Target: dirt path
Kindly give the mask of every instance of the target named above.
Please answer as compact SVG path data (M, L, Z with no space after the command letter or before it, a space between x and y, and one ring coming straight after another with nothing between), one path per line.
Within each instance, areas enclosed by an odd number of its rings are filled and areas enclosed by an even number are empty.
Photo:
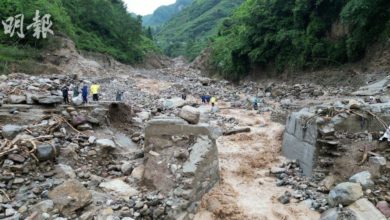
M268 220L275 219L304 220L319 219L319 213L310 210L303 204L294 203L287 205L282 205L276 199L285 192L289 188L277 187L275 184L275 178L269 176L269 168L281 162L284 158L279 158L282 138L283 126L279 124L272 122L269 114L259 115L252 111L241 109L223 109L219 114L228 118L233 117L238 120L239 126L251 128L251 132L227 136L223 136L218 139L218 148L220 156L221 178L221 183L205 196L202 202L203 209L197 214L196 219L251 219Z

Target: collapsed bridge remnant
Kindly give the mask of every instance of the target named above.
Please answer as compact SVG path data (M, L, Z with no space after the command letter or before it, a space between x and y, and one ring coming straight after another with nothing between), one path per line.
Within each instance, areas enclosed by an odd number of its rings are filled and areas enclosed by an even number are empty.
M189 215L196 213L199 202L204 194L208 192L219 180L219 173L218 152L216 144L217 135L208 125L190 125L184 120L177 118L158 118L150 121L145 130L145 168L143 181L148 188L158 190L167 195L173 195L176 204L181 204L169 211L170 218L175 219L190 219Z
M390 115L384 111L378 111L378 105L367 105L357 109L352 105L341 108L328 107L306 108L298 112L294 112L288 117L284 134L282 151L284 156L290 159L298 160L301 168L306 176L311 176L314 174L328 175L331 171L342 172L339 169L345 170L343 172L352 171L367 160L360 159L363 152L367 154L368 149L377 149L379 144L372 141L380 136L380 133L386 130L386 122L390 121ZM379 169L378 164L368 164L368 169L372 169L372 173L378 173ZM344 161L357 161L353 164L348 164ZM339 167L343 164L346 168ZM383 108L386 104L381 104Z

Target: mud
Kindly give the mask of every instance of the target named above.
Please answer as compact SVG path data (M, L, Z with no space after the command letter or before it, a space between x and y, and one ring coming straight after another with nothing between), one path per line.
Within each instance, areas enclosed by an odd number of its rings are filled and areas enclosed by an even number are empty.
M283 194L289 188L284 188L276 187L274 178L269 176L269 168L279 163L284 159L280 157L281 143L281 138L284 127L277 123L271 121L269 112L263 115L257 115L252 111L240 109L228 110L221 110L220 115L228 118L234 116L238 121L240 126L250 126L252 132L245 134L238 134L231 136L220 137L217 142L218 146L222 179L221 183L213 191L203 198L202 205L203 211L206 210L212 213L214 219L256 219L260 220L283 219L319 219L319 214L310 210L303 204L293 204L286 206L279 203L276 198Z

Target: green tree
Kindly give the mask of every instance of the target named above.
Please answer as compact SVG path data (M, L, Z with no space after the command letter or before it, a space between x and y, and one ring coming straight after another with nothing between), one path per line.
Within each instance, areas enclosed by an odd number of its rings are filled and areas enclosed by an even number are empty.
M271 67L280 72L290 69L292 70L310 68L314 68L325 65L333 65L350 61L355 61L363 56L367 47L374 42L381 39L388 39L389 35L390 1L386 0L332 0L328 1L320 0L247 0L233 15L222 23L212 46L212 63L223 76L237 80L246 75L254 66ZM343 37L332 38L332 26L340 22L340 17L347 32Z

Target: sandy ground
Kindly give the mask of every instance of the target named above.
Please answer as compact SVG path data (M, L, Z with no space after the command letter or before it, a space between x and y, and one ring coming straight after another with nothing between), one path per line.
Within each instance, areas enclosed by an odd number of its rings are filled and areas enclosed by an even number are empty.
M274 219L295 220L306 220L319 219L319 213L312 211L304 204L300 203L292 203L288 205L282 205L276 199L285 192L290 189L276 186L274 177L269 176L269 168L279 163L284 160L280 156L280 151L282 139L283 126L279 124L272 122L269 114L259 115L252 111L241 109L224 109L226 103L221 103L221 110L220 115L227 117L233 117L238 120L239 126L251 128L251 132L238 134L230 136L222 136L217 141L220 158L221 176L221 183L202 199L202 208L195 219L247 219L270 220Z

